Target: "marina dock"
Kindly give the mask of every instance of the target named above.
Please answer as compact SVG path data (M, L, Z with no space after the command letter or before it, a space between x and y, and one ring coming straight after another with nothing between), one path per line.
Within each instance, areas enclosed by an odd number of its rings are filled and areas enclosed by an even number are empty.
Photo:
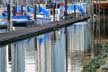
M31 28L26 28L23 30L16 31L3 33L0 34L0 46L4 45L8 43L14 42L20 40L25 39L29 37L32 37L36 35L41 35L41 34L49 32L54 31L60 28L69 26L77 22L79 22L84 21L89 19L89 17L80 17L82 18L78 18L67 20L61 21L52 23L39 26Z
M0 2L0 72L101 72L108 71L108 69L106 69L108 65L108 0L55 0L37 0L39 1L33 0L3 0L1 1Z

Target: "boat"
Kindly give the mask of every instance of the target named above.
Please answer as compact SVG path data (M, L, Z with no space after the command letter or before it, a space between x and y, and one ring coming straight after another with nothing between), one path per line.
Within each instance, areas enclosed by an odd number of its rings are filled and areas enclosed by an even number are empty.
M7 21L5 17L4 16L0 16L0 25L7 25Z
M24 27L29 26L34 24L33 21L34 20L32 20L27 16L12 16L12 20L11 20L13 24L14 27Z
M8 24L7 18L5 16L1 15L0 16L0 29L6 29Z
M39 25L46 24L47 24L51 22L51 18L44 16L44 14L43 13L36 15L36 21L37 25L41 24Z
M75 13L79 13L80 15L84 15L85 14L85 10L82 8L83 7L77 4L72 4L68 6L67 10L68 14L71 14L75 12Z
M0 8L0 25L6 25L7 23L6 17L3 12L4 10L4 8Z

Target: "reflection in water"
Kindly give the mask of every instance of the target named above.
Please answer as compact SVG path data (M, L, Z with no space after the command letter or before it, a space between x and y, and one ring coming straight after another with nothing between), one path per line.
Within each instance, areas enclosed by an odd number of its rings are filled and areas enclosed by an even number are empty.
M11 45L11 49L12 57L11 56L12 60L12 67L11 65L12 70L10 71L15 72L31 72L29 71L35 72L35 67L34 54L34 49L33 45L34 47L33 43L33 39L28 39L26 40L14 43Z
M65 41L64 28L61 29L57 31L56 32L56 40L55 41L51 41L52 45L51 43L51 47L52 51L51 50L52 54L51 52L52 56L52 68L51 72L65 72Z
M48 33L49 34L44 34L37 37L37 51L35 48L35 42L34 44L35 38L31 38L21 41L17 42L11 44L11 55L10 68L11 72L65 72L65 64L66 66L65 57L65 37L64 28L62 28L56 31L55 32L56 40L51 40L52 32ZM84 64L83 63L82 61L84 57L84 53L89 52L90 52L89 45L90 47L90 40L89 36L90 36L88 25L88 23L84 22L80 23L78 23L69 27L68 28L68 60L68 72L81 72L81 68L82 69Z
M8 49L7 44L6 46L0 47L0 72L6 72L8 69ZM2 29L1 28L0 33L3 33L7 31L6 29Z
M0 33L3 33L8 31L5 29L0 29Z
M10 71L15 72L24 72L24 64L25 66L24 57L25 59L24 55L24 51L23 42L18 42L11 45L11 59L12 63L11 61L12 65L11 68L12 66L12 70Z
M7 46L3 46L5 47L0 47L0 72L6 72L7 70L8 64L6 63L8 63L7 59L8 61L7 54Z
M68 28L68 42L69 40L68 44L69 48L68 49L68 72L81 72L82 69L84 64L83 65L82 60L86 59L83 57L85 57L84 54L86 53L90 53L90 35L89 26L88 22L78 22L80 23L75 23L75 24L69 27ZM85 61L88 60L87 58Z

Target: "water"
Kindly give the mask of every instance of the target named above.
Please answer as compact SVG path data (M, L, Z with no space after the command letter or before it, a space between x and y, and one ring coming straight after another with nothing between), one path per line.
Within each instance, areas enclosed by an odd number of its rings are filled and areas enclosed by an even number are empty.
M0 29L0 33L3 33L8 31L5 29Z
M0 47L0 72L4 72L9 69L7 68L8 66L8 58L7 45L6 46ZM0 33L3 33L8 31L6 29L2 29L1 31L0 29Z
M65 66L66 66L65 62L66 58L65 54L65 33L64 28L58 29L60 30L55 31L55 35L56 37L54 40L53 36L54 32L49 32L51 33L41 35L37 37L37 48L35 43L36 41L36 37L29 38L25 40L19 41L11 44L11 61L4 61L4 63L8 63L9 66L7 68L8 72L12 71L13 72L65 72ZM90 58L83 55L87 52L90 52L89 46L90 42L89 35L90 37L89 26L87 22L81 22L83 23L78 23L75 25L71 25L73 26L68 27L68 72L81 72L82 69L85 64L84 65L83 59L86 63L89 60L89 59ZM3 30L0 32L4 32L4 30ZM0 49L4 49L6 48L2 48ZM4 56L6 54L5 52ZM0 71L1 72L3 72L4 71Z

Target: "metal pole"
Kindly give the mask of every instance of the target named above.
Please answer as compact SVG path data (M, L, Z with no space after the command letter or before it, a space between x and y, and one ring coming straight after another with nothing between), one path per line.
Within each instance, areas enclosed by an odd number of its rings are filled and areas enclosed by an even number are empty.
M55 3L52 7L54 8L52 8L53 10L53 22L55 22L55 6L56 8Z
M66 50L65 48L66 52L65 50L66 54L66 72L68 72L68 34L67 27L65 27L65 46Z
M39 49L37 46L37 37L34 37L34 43L35 51L35 55L36 65L35 65L37 70L35 71L38 72L39 71L38 64L38 60L40 59L36 59L40 57L38 57L38 53L37 50L38 52L37 47ZM35 2L34 4L34 0L32 0L32 4L34 5L34 26L36 26L36 11L37 7Z
M9 25L8 26L8 30L10 31L14 30L12 28L12 23L11 19L12 15L12 0L9 0L9 3L7 7L8 11L8 21Z
M9 4L7 5L8 13L8 31L12 31L13 29L12 20L11 22L12 14L12 0L9 0ZM8 49L6 50L10 53L8 54L12 54L10 52L11 52L11 48L8 47L11 47L10 43L7 47L9 48L9 52ZM7 56L10 57L11 57L11 55Z
M36 8L37 10L36 4L34 4L34 24L36 27Z
M65 18L67 15L67 0L65 0Z
M55 6L56 8L55 3L52 7L54 8L52 8L53 14L53 22L55 22ZM56 31L54 31L53 34L54 38L52 39L56 40Z
M67 27L65 27L65 44L66 56L66 72L68 72L68 34ZM65 0L65 19L67 19L67 0Z
M8 23L9 23L8 27L8 31L10 31L10 4L7 5L8 13Z

